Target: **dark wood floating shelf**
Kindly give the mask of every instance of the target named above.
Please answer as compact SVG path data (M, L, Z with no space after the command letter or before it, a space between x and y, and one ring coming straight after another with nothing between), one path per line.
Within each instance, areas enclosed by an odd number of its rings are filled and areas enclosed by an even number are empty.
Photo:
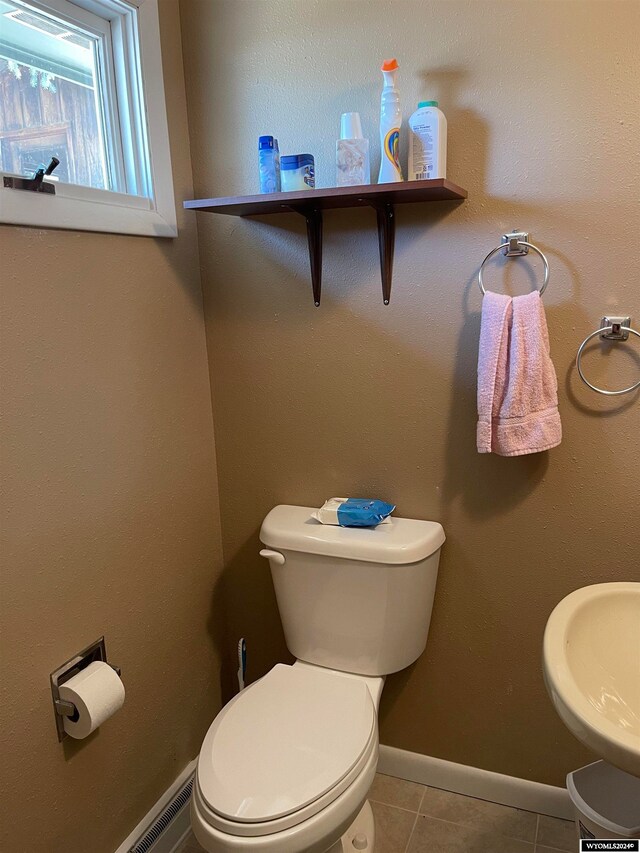
M390 300L395 236L395 220L394 205L404 203L465 200L467 191L445 178L397 183L356 186L247 196L189 200L184 202L184 208L205 212L238 216L245 216L292 212L302 215L306 220L314 301L316 306L320 305L322 256L322 210L357 207L373 207L376 211L379 243L383 298L384 304L388 305Z

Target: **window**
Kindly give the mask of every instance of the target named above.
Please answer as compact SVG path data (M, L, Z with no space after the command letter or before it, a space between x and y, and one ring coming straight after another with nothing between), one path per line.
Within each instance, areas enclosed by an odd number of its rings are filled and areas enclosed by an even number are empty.
M159 236L176 236L176 225L160 52L157 0L0 0L0 171L3 176L31 176L54 156L61 162L49 180L55 184L55 195L12 188L3 180L0 189L0 221L14 224L99 230Z

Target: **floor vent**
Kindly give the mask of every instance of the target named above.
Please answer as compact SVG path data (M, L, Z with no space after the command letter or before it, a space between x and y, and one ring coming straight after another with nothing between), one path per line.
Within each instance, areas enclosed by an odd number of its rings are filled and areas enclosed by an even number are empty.
M149 853L157 841L182 810L188 803L192 793L194 778L193 774L176 795L163 810L148 830L130 849L129 853Z

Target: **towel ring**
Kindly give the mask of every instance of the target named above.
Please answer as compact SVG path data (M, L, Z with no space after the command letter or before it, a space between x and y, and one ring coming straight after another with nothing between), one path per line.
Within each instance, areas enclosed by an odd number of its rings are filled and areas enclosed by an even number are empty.
M478 280L479 288L484 296L486 292L483 281L483 271L486 263L498 252L502 250L506 256L518 256L528 254L529 249L533 250L542 260L544 265L544 276L542 285L539 289L539 294L542 295L547 287L549 280L549 264L547 259L543 252L533 244L529 242L529 234L524 232L514 232L503 235L503 242L487 254L481 264L478 275Z
M587 336L578 349L576 359L576 366L580 377L585 384L595 392L608 396L617 396L630 393L640 388L640 380L628 387L618 390L610 390L599 388L591 383L584 374L581 362L583 353L586 346L593 338L599 335L603 340L626 341L631 333L640 339L640 333L631 327L631 317L603 317L601 323L601 327Z

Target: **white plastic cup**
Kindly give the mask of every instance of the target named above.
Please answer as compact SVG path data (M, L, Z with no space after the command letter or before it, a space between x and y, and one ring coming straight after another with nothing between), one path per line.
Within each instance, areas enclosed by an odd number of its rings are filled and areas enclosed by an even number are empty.
M341 126L340 139L344 140L351 139L362 139L363 137L360 116L358 112L349 112L341 114Z

